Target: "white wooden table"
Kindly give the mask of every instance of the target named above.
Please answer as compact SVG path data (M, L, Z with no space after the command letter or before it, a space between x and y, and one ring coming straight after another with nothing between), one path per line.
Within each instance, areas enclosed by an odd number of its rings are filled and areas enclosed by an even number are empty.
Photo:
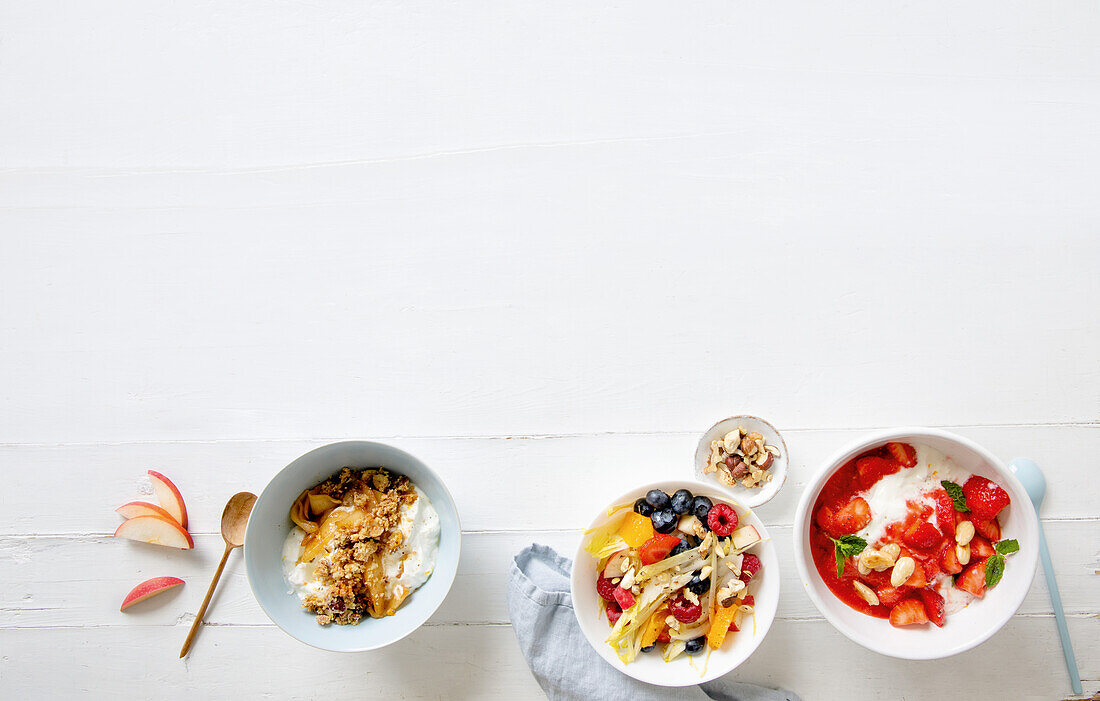
M0 695L4 698L334 698L538 698L509 626L502 591L510 555L533 540L569 551L596 508L627 485L688 474L696 435L718 418L748 410L783 429L793 458L790 483L761 513L784 559L782 601L773 631L737 678L792 688L807 698L1060 698L1070 694L1045 585L1039 577L1019 614L991 642L946 662L904 663L872 654L836 634L802 594L790 555L794 504L807 477L830 451L868 428L904 424L940 425L979 441L1003 458L1032 455L1051 477L1044 518L1088 696L1100 691L1100 463L1100 7L1090 2L661 3L243 2L136 0L102 3L0 1L0 330ZM466 548L452 594L429 624L393 648L362 655L321 654L273 628L251 597L239 556L233 558L190 659L175 658L221 550L217 520L226 497L242 488L259 492L272 474L308 448L343 437L378 438L417 453L446 478L462 512ZM148 492L147 467L174 478L188 501L198 548L186 553L111 539L116 506ZM121 614L117 605L132 585L156 574L185 577L184 589Z

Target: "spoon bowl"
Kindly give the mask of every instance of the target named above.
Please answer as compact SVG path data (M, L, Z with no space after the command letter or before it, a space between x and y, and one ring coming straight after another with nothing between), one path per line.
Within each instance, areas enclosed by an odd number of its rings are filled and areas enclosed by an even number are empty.
M1045 477L1036 463L1028 458L1017 458L1010 463L1008 467L1013 472L1023 485L1037 512L1043 500L1047 487Z
M221 524L221 532L224 542L233 547L241 547L244 543L244 538L249 516L256 501L256 495L248 492L241 492L234 495L226 505L222 515Z

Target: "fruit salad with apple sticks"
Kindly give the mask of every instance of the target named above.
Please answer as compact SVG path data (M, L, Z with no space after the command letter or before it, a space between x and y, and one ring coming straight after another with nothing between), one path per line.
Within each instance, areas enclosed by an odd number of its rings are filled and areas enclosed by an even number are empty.
M670 495L656 488L637 500L627 513L590 532L586 551L598 560L595 587L605 609L611 629L606 641L625 664L661 646L661 655L667 663L683 654L696 655L704 649L719 650L725 640L740 629L743 615L753 615L754 598L749 589L762 568L760 557L748 551L762 541L753 525L739 525L742 519L734 505L681 489Z
M818 573L835 596L852 608L868 615L887 619L896 627L932 624L943 628L949 616L981 598L1003 578L1007 556L1020 550L1016 539L1002 539L999 517L1010 504L1010 496L1001 486L984 477L964 471L947 456L929 446L892 442L860 454L837 470L825 484L814 505L814 520L810 531L811 552Z

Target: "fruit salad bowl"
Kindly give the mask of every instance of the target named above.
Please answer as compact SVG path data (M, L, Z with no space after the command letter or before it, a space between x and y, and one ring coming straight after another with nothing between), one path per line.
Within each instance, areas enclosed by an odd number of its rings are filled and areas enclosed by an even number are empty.
M599 655L614 668L638 680L659 686L676 687L702 683L723 676L737 667L753 653L767 634L775 615L779 598L780 578L778 557L764 525L751 510L737 503L717 485L687 480L670 480L640 486L625 493L602 507L579 543L574 557L571 581L573 608L583 634ZM611 629L606 611L608 604L597 590L597 583L605 573L598 572L599 560L585 549L602 529L615 528L618 520L639 515L631 507L658 489L671 495L680 490L689 490L694 496L731 506L737 515L737 527L753 533L753 544L744 551L756 555L755 571L749 574L748 586L739 596L751 593L753 613L740 619L740 630L732 626L713 650L708 637L701 652L684 654L666 663L659 651L644 652L625 664L607 642ZM728 543L732 543L735 537L730 535ZM675 557L675 550L666 556Z
M1037 567L1039 544L1038 518L1020 481L993 455L973 441L941 430L909 427L879 431L854 440L825 461L808 482L796 512L793 532L795 560L805 591L822 615L842 634L870 650L901 659L923 660L943 658L971 649L993 636L1017 611L1031 586ZM943 520L939 506L927 521L942 529L943 563L951 561L957 538L965 539L975 531L963 518L979 523L980 509L966 511L966 498L958 493L959 503L948 498L952 473L978 484L996 483L1003 506L993 520L998 524L997 544L1018 544L1019 550L1009 554L1002 576L990 580L982 559L937 572L936 555L924 560L930 582L923 588L906 575L892 578L894 554L887 552L889 535L882 536L876 551L871 543L853 545L865 548L873 558L890 558L882 563L854 556L844 560L844 538L836 529L825 535L831 523L857 517L857 526L841 523L840 532L875 533L877 526L869 513L852 515L842 508L835 514L821 506L849 471L870 486L846 506L861 502L862 511L886 512L888 504L908 522L927 529L907 514L921 508L918 500L905 496L892 497L887 489L901 483L902 474L918 475L923 468L934 491L943 485L943 496L924 490L919 498L942 497L948 502L942 509L954 517ZM913 472L886 473L898 478L888 483L882 475L865 475L864 468L889 462L874 456L876 450L887 456L896 451L899 464L908 464ZM836 544L836 567L844 563L845 579L832 579L831 564L824 561L823 534ZM963 591L967 603L949 602L948 615L944 615L942 598L936 603L926 601L937 584L947 597ZM868 602L844 602L833 589L847 583ZM922 454L942 456L942 472L931 462L916 459L916 449L907 454L900 446L921 446ZM879 591L855 585L872 582L877 570L862 568L879 563L878 576L886 580ZM875 595L888 594L903 599L892 603ZM921 530L899 530L903 539ZM917 545L910 553L921 568ZM938 614L930 614L931 622L924 612L939 607ZM989 543L976 535L973 543ZM951 507L962 504L964 513Z

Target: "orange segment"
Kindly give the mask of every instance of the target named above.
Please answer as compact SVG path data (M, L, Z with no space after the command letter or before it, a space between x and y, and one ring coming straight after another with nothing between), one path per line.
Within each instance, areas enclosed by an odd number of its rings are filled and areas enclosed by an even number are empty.
M631 548L635 548L639 547L655 535L650 518L641 515L635 512L631 512L626 515L618 533Z
M720 648L728 631L738 607L734 605L726 608L718 606L712 618L711 625L706 636L709 647L713 650Z

